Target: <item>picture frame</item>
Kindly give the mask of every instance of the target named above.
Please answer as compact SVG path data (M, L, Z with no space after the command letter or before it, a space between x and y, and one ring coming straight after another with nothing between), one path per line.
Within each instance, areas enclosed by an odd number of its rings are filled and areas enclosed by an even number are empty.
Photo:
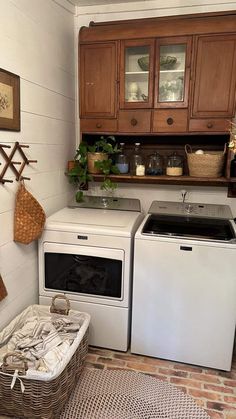
M19 76L8 71L0 68L0 130L5 130L20 131L20 78Z

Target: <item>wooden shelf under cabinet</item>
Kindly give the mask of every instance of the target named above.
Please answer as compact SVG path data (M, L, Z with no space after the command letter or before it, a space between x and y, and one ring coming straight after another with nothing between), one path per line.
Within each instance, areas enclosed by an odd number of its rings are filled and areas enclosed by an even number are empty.
M158 176L133 176L128 174L126 175L110 175L109 177L112 181L120 183L124 182L125 183L141 183L150 184L174 184L197 185L201 185L222 186L227 186L232 180L224 177L214 178L193 177L182 175L184 176L168 176L164 175ZM98 182L103 180L104 176L102 175L93 175L93 179Z

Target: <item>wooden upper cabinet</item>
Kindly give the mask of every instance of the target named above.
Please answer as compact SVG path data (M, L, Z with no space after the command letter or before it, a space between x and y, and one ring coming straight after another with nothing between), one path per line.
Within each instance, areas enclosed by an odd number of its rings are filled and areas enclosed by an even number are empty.
M80 46L80 116L95 118L97 117L112 118L116 117L117 99L117 46L116 42L108 42L102 43L84 44Z
M81 29L79 44L79 67L81 132L110 133L142 133L163 134L227 133L230 121L235 116L236 86L236 13L218 14L175 17L120 22L91 23L89 27Z
M154 65L154 39L145 39L143 40L129 40L121 41L120 70L120 109L151 108L153 105L153 87Z
M192 37L174 37L157 39L156 48L155 83L154 108L186 108L188 104L189 83L190 77L191 53Z
M231 118L234 114L236 75L236 35L222 35L202 36L196 37L196 44L197 48L196 52L195 73L195 80L193 88L193 96L192 117L199 118L224 117Z

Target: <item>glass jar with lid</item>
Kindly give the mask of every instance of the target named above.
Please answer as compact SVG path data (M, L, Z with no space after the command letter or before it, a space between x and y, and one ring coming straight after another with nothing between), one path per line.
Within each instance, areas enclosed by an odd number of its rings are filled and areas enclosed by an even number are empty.
M118 169L121 174L127 174L129 171L129 162L128 157L125 153L124 148L125 144L124 143L120 143L120 152L117 156L116 161L115 163Z
M163 173L163 160L161 155L156 152L152 154L148 157L146 172L147 175L162 175Z
M131 174L133 175L140 176L144 176L145 174L145 167L143 157L141 153L141 144L139 143L135 143L133 153L131 157L130 166Z
M166 170L166 174L170 176L179 176L183 175L183 157L174 152L174 153L169 156L168 157Z

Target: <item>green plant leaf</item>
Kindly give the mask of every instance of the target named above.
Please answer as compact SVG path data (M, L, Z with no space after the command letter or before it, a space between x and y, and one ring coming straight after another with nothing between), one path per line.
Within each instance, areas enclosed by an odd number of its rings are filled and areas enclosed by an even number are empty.
M91 145L93 146L89 145L88 147L88 151L92 153L97 152L97 145Z
M84 197L83 192L83 190L82 192L81 190L77 192L75 196L76 202L82 202L83 200L83 195Z
M81 159L83 159L87 160L87 158L88 146L86 142L81 142L77 150L76 149L75 160L79 159L77 160L81 161Z
M110 180L112 179L107 178L105 179L104 180L101 185L101 190L112 191L114 191L117 187L117 183L116 183L112 181Z
M88 151L91 152L104 152L109 154L113 154L118 152L119 150L117 143L116 145L116 140L114 136L109 136L105 138L104 136L101 136L99 140L96 141L93 145L89 145L88 147Z
M112 165L111 168L111 173L116 174L120 174L120 171L116 165Z
M111 159L109 159L105 160L95 161L94 166L99 169L104 175L109 175L111 171L112 164L113 164Z

